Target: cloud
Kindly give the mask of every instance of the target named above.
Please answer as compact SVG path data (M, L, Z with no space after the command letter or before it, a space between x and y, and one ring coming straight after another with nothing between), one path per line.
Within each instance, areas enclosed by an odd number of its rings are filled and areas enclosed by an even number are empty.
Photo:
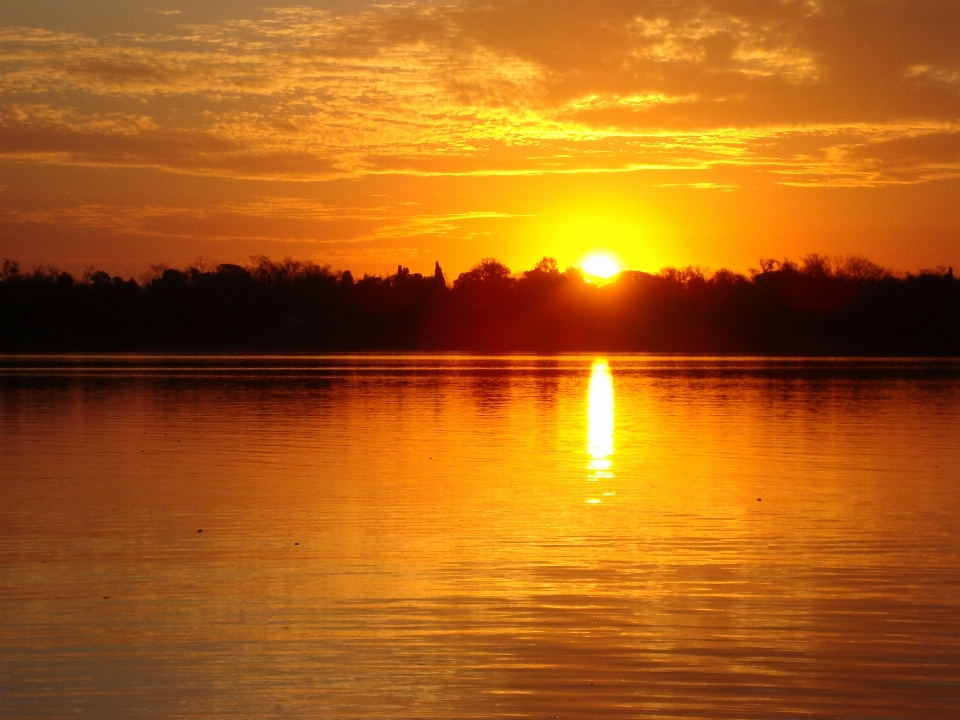
M720 184L709 182L699 182L697 183L659 183L654 186L660 188L685 187L703 190L720 190L726 192L730 192L738 188L736 185Z
M933 162L913 150L921 136L936 144L944 127L960 119L958 83L960 12L956 3L936 0L887 3L723 0L597 0L588 11L574 0L464 0L450 3L392 3L335 10L285 6L219 22L99 36L30 27L0 27L0 156L20 162L101 166L142 166L198 175L279 180L321 180L377 174L472 175L631 172L670 169L695 176L680 183L696 187L717 181L695 177L696 173L728 166L750 168L771 182L830 184L926 182L953 173L953 159Z
M242 201L224 201L201 207L161 204L78 203L54 207L42 206L24 209L0 208L0 227L48 226L62 228L89 229L114 235L153 238L201 239L223 241L263 241L275 243L301 243L343 247L386 240L431 236L462 235L465 227L526 216L500 212L481 211L425 213L416 211L415 205L386 200L368 206L332 204L300 197L259 196Z
M906 69L905 75L910 78L925 78L935 82L953 85L960 84L960 69L956 68L935 67L930 65L916 65Z
M960 127L948 132L936 132L908 137L899 137L857 146L849 150L845 158L852 165L861 168L863 172L884 182L897 182L905 184L937 180L960 178Z

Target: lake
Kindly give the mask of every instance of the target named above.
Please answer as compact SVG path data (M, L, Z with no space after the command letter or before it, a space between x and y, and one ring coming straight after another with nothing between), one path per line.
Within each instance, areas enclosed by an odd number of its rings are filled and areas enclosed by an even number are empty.
M583 718L960 717L960 361L670 358L659 356L362 356L335 357L0 357L0 715L4 718Z

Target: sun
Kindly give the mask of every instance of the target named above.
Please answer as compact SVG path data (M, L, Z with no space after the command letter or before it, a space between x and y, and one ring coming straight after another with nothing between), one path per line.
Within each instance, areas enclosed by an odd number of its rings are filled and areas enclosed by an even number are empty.
M621 272L620 262L611 254L607 252L599 251L590 254L584 258L580 265L585 274L591 279L596 279L601 281L605 281L609 280Z

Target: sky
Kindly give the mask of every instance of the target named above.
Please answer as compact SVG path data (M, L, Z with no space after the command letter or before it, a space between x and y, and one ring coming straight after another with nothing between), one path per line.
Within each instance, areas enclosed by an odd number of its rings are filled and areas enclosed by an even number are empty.
M250 0L4 0L0 7L0 257L76 271L92 266L135 277L155 264L242 262L255 255L306 260L359 273L390 273L400 264L427 273L438 260L450 276L492 256L521 271L546 255L572 266L593 250L608 250L628 268L651 271L670 265L745 270L765 258L860 254L899 271L960 264L960 1L946 0L454 0L447 2L254 2Z

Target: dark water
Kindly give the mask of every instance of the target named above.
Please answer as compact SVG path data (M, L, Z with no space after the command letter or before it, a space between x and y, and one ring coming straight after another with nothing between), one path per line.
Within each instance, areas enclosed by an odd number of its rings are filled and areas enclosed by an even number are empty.
M960 718L960 362L669 359L644 357L487 358L402 356L329 358L0 358L0 718L154 718L766 717Z

